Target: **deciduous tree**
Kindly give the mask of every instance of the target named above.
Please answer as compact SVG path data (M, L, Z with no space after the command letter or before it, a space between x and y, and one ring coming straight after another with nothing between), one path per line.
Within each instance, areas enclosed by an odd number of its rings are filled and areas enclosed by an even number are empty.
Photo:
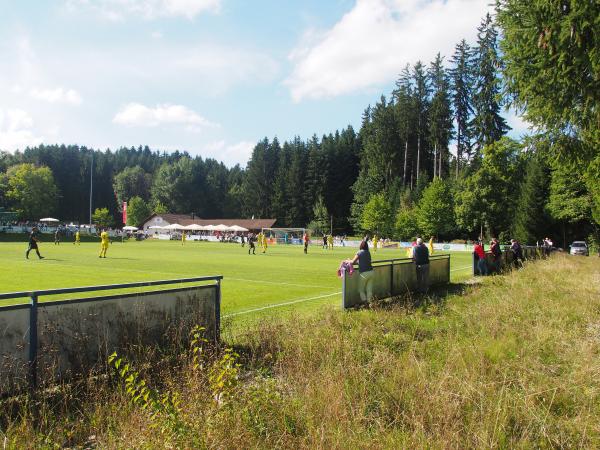
M138 226L142 224L144 220L150 216L151 212L150 208L142 198L135 196L129 200L127 207L127 225Z
M364 231L368 231L383 236L388 236L392 233L394 222L392 209L390 204L383 193L379 193L372 196L364 207L361 216L361 226Z
M455 229L455 224L452 195L450 188L447 183L439 178L435 178L426 188L418 205L417 216L418 227L422 235L426 237L438 236L447 236L451 231Z
M56 208L59 196L58 190L55 184L52 172L48 167L36 167L35 165L26 163L10 167L7 172L6 197L12 206L19 214L22 219L31 220L36 220L53 214Z
M96 208L92 216L92 220L94 224L102 228L107 228L113 226L114 220L112 216L107 208Z

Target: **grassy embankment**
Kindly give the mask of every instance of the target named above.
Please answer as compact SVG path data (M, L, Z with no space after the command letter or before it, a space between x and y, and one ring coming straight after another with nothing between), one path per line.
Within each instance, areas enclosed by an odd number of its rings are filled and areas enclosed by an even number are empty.
M148 403L148 411L131 403L117 375L108 380L99 379L77 387L64 387L34 404L20 405L12 415L4 414L1 426L9 447L95 445L102 448L184 447L251 448L474 448L600 447L600 265L597 258L579 258L557 255L550 260L528 264L525 269L505 276L491 277L476 285L456 286L455 293L414 309L407 301L346 313L328 310L294 319L285 318L253 325L235 340L239 367L226 357L199 357L194 365L191 355L161 359L154 357L152 364L135 363L146 380L161 393L175 394L176 402ZM32 428L33 410L37 414L38 428Z

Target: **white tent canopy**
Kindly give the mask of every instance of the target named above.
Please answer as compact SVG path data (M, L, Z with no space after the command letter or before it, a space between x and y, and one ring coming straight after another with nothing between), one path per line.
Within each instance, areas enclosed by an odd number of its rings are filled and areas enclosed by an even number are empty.
M59 222L59 220L54 218L48 217L49 218L44 218L38 220L41 222Z
M219 225L214 226L213 230L216 231L230 231L230 227L227 226L223 224L219 224Z
M125 231L137 231L138 229L137 227L133 226L124 226L123 229Z
M216 229L217 228L213 225L207 225L203 227L203 230L208 231L215 231Z
M184 227L185 230L197 231L206 229L201 225L197 224L193 223L195 224L191 224Z
M155 225L153 226L149 226L148 229L152 229L161 230L165 227L161 226Z
M242 232L246 232L249 231L248 229L237 225L232 225L234 226L229 227L230 231Z
M167 226L163 227L164 230L185 230L185 227L179 224L175 223L174 223Z

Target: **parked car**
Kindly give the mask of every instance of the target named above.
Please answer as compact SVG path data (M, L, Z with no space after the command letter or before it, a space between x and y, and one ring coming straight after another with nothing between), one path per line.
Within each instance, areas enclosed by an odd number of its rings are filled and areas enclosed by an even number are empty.
M587 244L583 241L574 241L570 246L570 254L573 255L580 255L589 256L589 250Z

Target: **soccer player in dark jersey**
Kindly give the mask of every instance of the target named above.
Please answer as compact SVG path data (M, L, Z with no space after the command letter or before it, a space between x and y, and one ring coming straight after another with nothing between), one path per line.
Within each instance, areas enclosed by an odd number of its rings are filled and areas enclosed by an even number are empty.
M252 233L251 232L248 236L248 242L249 246L248 253L250 255L252 250L252 254L255 254L256 247L255 246L256 236Z
M37 244L38 240L37 235L38 231L38 227L33 227L29 237L29 246L27 251L26 252L26 258L29 259L29 253L31 250L35 250L36 254L38 255L39 259L43 259L44 257L40 255Z

